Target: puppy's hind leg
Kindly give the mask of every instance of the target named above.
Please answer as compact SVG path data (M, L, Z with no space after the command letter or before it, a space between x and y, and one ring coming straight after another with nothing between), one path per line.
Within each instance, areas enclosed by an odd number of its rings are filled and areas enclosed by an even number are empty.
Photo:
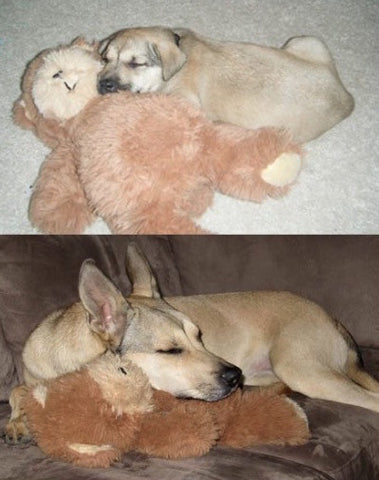
M283 45L282 49L287 51L296 56L302 59L313 62L318 63L324 64L334 68L334 62L332 57L327 47L324 42L320 39L316 37L310 36L300 36L298 37L294 37L290 39Z

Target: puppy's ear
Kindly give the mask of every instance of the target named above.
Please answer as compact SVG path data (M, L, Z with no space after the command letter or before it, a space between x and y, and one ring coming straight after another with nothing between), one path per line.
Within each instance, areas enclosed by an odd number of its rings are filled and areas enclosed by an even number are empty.
M183 51L180 50L174 39L171 41L164 41L157 44L152 44L151 47L159 61L161 65L162 69L162 75L164 80L167 81L182 68L187 58Z
M132 283L132 295L153 298L160 298L161 296L159 292L156 280L145 257L139 248L135 243L130 243L128 246L126 256L126 267Z
M107 277L97 268L92 260L86 260L82 265L79 276L79 293L80 299L90 316L89 320L91 329L99 335L100 337L110 348L115 349L120 345L127 323L128 313L132 313L132 309L121 293Z
M117 33L110 36L99 42L98 47L98 51L100 55L103 55L108 47L108 46L113 39L115 38Z

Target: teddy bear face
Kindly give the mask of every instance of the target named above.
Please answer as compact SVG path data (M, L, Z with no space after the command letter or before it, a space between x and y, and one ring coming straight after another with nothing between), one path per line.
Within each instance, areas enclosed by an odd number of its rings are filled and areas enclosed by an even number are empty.
M152 410L153 406L152 399L152 390L148 378L139 367L131 362L124 356L117 355L107 351L105 354L90 363L87 368L89 374L98 385L102 393L103 398L112 406L112 410L118 415L125 413L131 414L138 413L144 413Z
M96 53L80 47L72 46L49 52L46 56L42 65L36 73L32 89L32 96L35 104L42 115L46 118L52 118L61 121L66 120L78 114L90 100L98 95L96 87L97 75L101 70L103 65Z

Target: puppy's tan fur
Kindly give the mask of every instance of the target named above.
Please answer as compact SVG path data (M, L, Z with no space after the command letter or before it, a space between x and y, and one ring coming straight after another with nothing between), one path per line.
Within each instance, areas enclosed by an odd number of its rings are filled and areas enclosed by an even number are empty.
M25 376L26 383L39 383L68 371L77 369L107 349L117 349L144 371L153 387L181 397L215 400L224 397L236 389L240 373L233 365L241 367L246 385L270 385L281 381L294 390L312 397L337 401L379 411L379 383L363 370L353 339L346 330L317 305L307 300L287 292L251 292L162 298L148 264L135 245L129 245L127 255L128 270L133 284L133 291L126 301L120 293L91 263L84 263L79 281L80 303L54 317L53 327L51 317L41 324L28 340L24 350ZM12 417L6 431L10 442L26 433L22 409L22 390L19 386L11 398ZM75 335L86 326L88 330L81 342L81 350L78 356ZM65 353L54 355L56 348Z
M353 108L353 99L343 86L328 48L320 39L308 36L291 38L281 49L261 46L249 43L225 42L211 40L186 29L171 29L160 27L142 27L125 29L115 33L102 43L101 51L107 63L99 76L99 90L103 93L120 89L128 89L135 92L159 91L181 95L203 109L211 120L228 122L248 128L258 128L264 126L275 126L289 129L297 141L304 142L316 138L349 115Z

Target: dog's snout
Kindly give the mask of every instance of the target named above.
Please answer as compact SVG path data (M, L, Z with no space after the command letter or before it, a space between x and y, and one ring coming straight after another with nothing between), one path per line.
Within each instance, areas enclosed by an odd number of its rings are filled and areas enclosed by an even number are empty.
M222 380L231 388L235 387L239 384L241 379L242 373L241 369L235 366L225 366L222 371L221 376Z
M116 79L112 78L104 78L99 80L98 85L98 90L100 94L113 93L118 91L118 83Z

